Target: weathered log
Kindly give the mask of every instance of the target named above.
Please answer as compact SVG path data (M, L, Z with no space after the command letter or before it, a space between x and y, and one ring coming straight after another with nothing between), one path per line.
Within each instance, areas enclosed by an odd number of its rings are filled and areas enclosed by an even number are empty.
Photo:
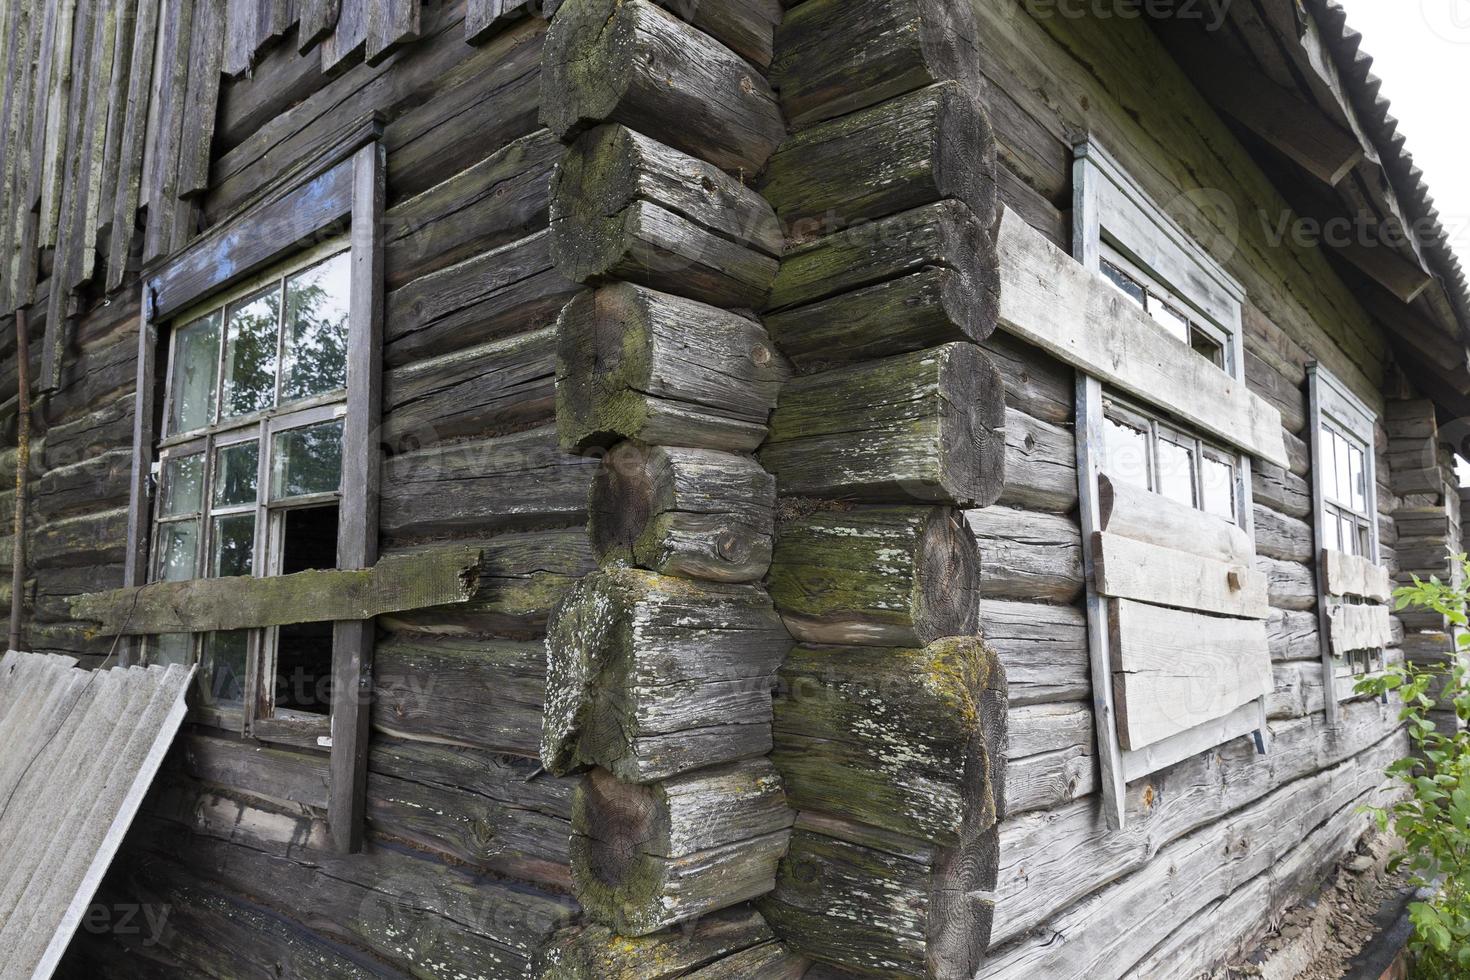
M782 0L721 0L717 2L691 2L687 0L653 0L660 6L681 17L760 67L768 66L772 57L774 31L783 14Z
M775 97L760 71L722 44L646 0L569 0L559 11L548 32L543 55L542 122L563 139L599 122L619 122L734 173L756 174L785 135L785 125Z
M770 162L760 188L789 229L788 236L801 240L947 198L963 201L985 226L994 221L996 146L987 115L973 93L957 82L945 82L806 130L784 143Z
M1002 506L966 512L966 519L976 538L980 557L980 591L985 597L1063 603L1074 603L1081 596L1084 584L1080 529L1074 516L1041 513Z
M770 440L759 456L785 494L859 499L943 501L985 507L998 498L1005 481L1004 392L998 370L975 345L957 343L793 380L782 390L780 406L772 416Z
M763 305L776 274L783 245L782 229L773 210L759 194L713 165L633 132L624 126L611 123L584 134L564 155L553 184L551 208L552 250L559 270L571 280L593 283L619 278L729 308L757 308Z
M947 846L969 840L995 823L1004 802L1007 694L1006 675L995 652L978 638L954 637L917 649L796 647L782 668L775 712L773 762L782 773L792 805Z
M623 783L604 770L594 769L581 784L573 800L571 862L575 894L591 918L614 928L620 936L645 936L668 926L763 895L773 888L777 864L784 852L794 814L787 808L780 778L768 760L756 759L703 770L648 786Z
M957 273L965 304L978 312L965 326L974 328L976 340L989 335L997 324L999 261L990 229L963 202L945 200L834 232L787 252L767 303L770 310L782 311L885 282L935 266Z
M1085 613L1079 607L988 599L981 601L981 630L988 644L995 649L1006 672L1011 704L1016 706L1086 699L1092 694L1089 668Z
M770 566L774 536L775 481L752 457L711 450L644 446L629 442L618 445L606 457L592 487L588 533L595 553L601 562L633 564L664 574L726 582L747 582L762 578Z
M993 311L985 293L969 288L970 276L942 266L929 266L914 272L805 305L766 315L763 320L778 348L806 373L837 364L857 362L936 346L950 342L984 338L994 327Z
M732 957L744 951L771 945L776 937L761 915L752 906L744 905L708 914L677 929L643 937L622 937L604 925L590 924L560 934L536 955L534 974L540 980L671 980L696 975L699 967ZM782 980L787 980L784 974L775 975Z
M958 510L944 507L880 507L821 512L781 525L767 588L787 628L800 642L892 646L921 645L940 638L975 634L978 624L980 561L974 538Z
M791 642L765 592L757 586L698 583L635 569L614 569L588 575L555 611L547 633L547 700L540 754L547 769L558 774L598 765L627 782L648 783L707 766L763 755L770 750L771 681Z
M960 80L972 90L980 75L975 15L968 4L937 0L809 0L789 12L777 31L771 74L791 123L797 127L849 113L938 81ZM855 65L852 52L862 52L861 61Z
M625 283L617 283L577 297L564 310L558 322L557 417L560 442L569 452L609 446L625 438L656 444L748 451L759 445L766 436L768 419L787 368L758 322L705 304Z
M760 903L772 926L792 948L816 960L842 966L869 977L944 979L974 977L988 944L994 909L990 896L996 880L999 848L994 827L953 848L803 812L799 817L773 893Z

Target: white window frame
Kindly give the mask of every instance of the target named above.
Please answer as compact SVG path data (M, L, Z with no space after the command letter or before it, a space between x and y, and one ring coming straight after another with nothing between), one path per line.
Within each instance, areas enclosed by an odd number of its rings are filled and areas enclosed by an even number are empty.
M1369 654L1369 670L1339 675L1332 649L1332 613L1338 605L1351 600L1328 595L1325 553L1328 549L1325 520L1330 509L1347 511L1354 519L1365 522L1367 531L1367 552L1361 556L1376 565L1381 562L1377 492L1376 443L1377 414L1319 362L1308 363L1309 419L1316 577L1317 581L1319 634L1329 724L1337 725L1340 714L1339 702L1353 698L1352 684L1340 685L1339 678L1355 680L1382 672L1385 652L1378 649L1376 659ZM1357 444L1363 451L1366 512L1328 500L1321 477L1328 464L1321 432L1328 426L1348 442Z
M1221 370L1235 380L1244 380L1243 307L1246 291L1172 219L1091 139L1074 146L1073 256L1090 272L1104 278L1101 261L1122 259L1172 302L1185 310L1225 347ZM1132 752L1121 749L1114 700L1105 599L1095 591L1093 539L1101 527L1098 483L1103 455L1103 421L1106 402L1116 397L1098 379L1078 370L1076 385L1076 444L1093 700L1104 814L1110 828L1122 829L1127 783L1240 736L1254 733L1258 751L1266 751L1268 735L1265 697L1244 705L1229 715ZM1255 541L1250 456L1232 449L1235 459L1237 524ZM1165 405L1165 423L1195 439L1194 427L1168 419ZM1182 343L1160 325L1160 343ZM1134 401L1148 402L1134 392Z

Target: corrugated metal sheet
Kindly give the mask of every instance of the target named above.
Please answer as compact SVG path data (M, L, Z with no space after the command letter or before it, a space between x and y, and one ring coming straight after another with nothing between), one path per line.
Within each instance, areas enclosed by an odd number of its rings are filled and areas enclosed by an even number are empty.
M0 979L49 978L78 925L183 720L191 667L137 667L92 671L77 669L73 658L10 651L0 661Z

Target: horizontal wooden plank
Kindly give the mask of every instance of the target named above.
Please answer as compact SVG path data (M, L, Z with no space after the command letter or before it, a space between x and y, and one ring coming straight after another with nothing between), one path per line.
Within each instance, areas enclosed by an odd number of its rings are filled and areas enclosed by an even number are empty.
M1330 635L1334 655L1339 657L1353 651L1384 648L1392 643L1392 633L1388 607L1381 605L1363 605L1343 604L1332 610Z
M1243 704L1269 693L1273 683L1264 621L1229 619L1170 609L1122 599L1109 600L1110 650L1121 747L1133 751L1226 715Z
M162 320L201 298L239 280L293 250L325 228L351 215L353 166L349 160L335 166L282 197L264 203L204 235L147 281L154 298L153 318Z
M1008 210L1003 215L997 244L1000 264L1000 324L1004 329L1110 385L1178 415L1213 437L1277 465L1289 466L1279 411L1248 389L1243 379L1235 380L1183 344L1168 341L1162 329L1101 277L1089 271L1031 227L1019 215Z
M1330 549L1324 549L1322 557L1325 574L1327 594L1335 596L1355 596L1387 602L1392 598L1393 584L1388 568L1375 564L1365 557L1351 555Z
M1106 596L1250 619L1266 619L1269 614L1266 575L1248 565L1227 563L1109 533L1100 532L1095 535L1094 556L1097 592ZM1187 546L1189 541L1181 539L1178 543Z
M1100 531L1166 548L1179 548L1186 542L1188 553L1237 566L1253 567L1256 552L1251 538L1242 528L1225 520L1184 505L1125 481L1112 479L1105 474L1099 478Z
M1262 724L1262 710L1259 702L1251 701L1239 706L1229 713L1139 749L1122 753L1125 782L1132 782L1227 743L1234 739L1258 730Z
M74 619L100 624L101 633L133 635L229 630L325 621L364 620L383 614L468 601L478 593L481 555L477 548L451 548L385 557L371 569L309 571L275 577L212 579L153 583L145 586L84 595L69 600Z

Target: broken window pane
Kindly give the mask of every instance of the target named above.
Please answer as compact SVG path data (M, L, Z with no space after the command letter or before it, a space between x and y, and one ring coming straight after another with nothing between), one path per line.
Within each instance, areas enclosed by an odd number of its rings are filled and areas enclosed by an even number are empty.
M272 463L272 500L340 490L342 423L341 419L279 433L275 436Z
M344 252L296 275L286 282L287 309L283 342L282 401L289 401L343 389L346 385L346 357L350 275L350 253Z
M197 453L187 456L169 458L164 464L161 512L163 517L178 516L199 512L202 503L203 453Z
M175 333L173 370L170 385L170 433L193 431L211 423L213 418L219 351L219 313L215 312L179 329Z
M230 418L245 415L271 407L274 403L281 287L277 284L259 294L231 307L228 316L221 418Z
M257 440L246 442L222 448L217 451L213 506L220 507L250 504L256 502L259 467L259 445Z
M1146 307L1146 291L1144 286L1121 268L1113 263L1103 259L1101 263L1101 270L1106 279L1128 298L1141 307Z

